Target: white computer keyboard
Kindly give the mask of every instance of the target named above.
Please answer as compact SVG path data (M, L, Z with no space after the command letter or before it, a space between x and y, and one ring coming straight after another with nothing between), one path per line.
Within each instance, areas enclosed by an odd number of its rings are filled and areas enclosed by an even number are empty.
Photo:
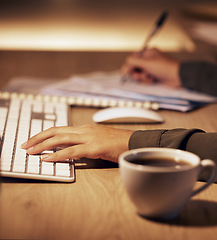
M17 94L1 93L0 96L0 175L4 177L11 177L43 180L67 182L73 182L75 179L74 163L72 159L65 162L58 162L54 163L48 162L41 161L41 155L28 155L25 150L21 149L21 144L28 140L32 136L42 131L54 126L67 126L69 119L69 107L67 103L48 98L49 97ZM51 151L56 151L55 149Z

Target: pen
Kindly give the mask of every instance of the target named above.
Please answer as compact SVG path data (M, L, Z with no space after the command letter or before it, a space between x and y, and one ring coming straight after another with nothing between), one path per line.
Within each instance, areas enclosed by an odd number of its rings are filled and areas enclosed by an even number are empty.
M139 57L141 57L143 53L144 53L147 48L148 44L152 38L158 31L163 25L164 24L166 19L167 19L168 13L168 11L164 11L157 20L153 28L153 29L146 39L143 47L138 53ZM129 74L122 76L121 80L123 84L124 83L130 79L131 79L133 78L129 75L131 74ZM137 71L142 71L138 68L134 69Z

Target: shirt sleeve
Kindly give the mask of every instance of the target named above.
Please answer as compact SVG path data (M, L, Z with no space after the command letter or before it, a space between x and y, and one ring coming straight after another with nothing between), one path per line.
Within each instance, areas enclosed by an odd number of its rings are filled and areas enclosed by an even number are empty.
M202 159L210 159L214 160L217 166L217 133L207 133L199 129L185 129L179 128L181 129L175 129L169 130L163 129L157 130L153 130L135 131L131 136L129 142L129 149L143 148L148 147L161 147L174 148L188 151L193 153L197 155ZM205 169L199 176L199 180L207 180L210 174L209 169ZM214 181L217 182L217 177Z
M217 65L207 62L185 62L181 64L179 72L182 83L183 86L189 89L201 92L215 96L217 96Z
M135 131L131 136L129 142L129 149L141 148L146 147L163 147L174 148L178 149L185 150L189 139L190 139L192 135L199 132L199 133L203 132L202 130L198 129L186 129L179 128L175 129L169 130L164 129L154 130L143 130Z

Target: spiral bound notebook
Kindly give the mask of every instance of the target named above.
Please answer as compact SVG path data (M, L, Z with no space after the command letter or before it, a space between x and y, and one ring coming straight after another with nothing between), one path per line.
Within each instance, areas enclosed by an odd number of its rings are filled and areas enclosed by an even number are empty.
M178 89L173 89L160 84L140 84L134 81L129 81L124 84L120 81L121 79L120 74L116 72L95 72L81 75L74 75L66 80L48 79L42 79L30 77L18 77L11 80L4 90L11 92L21 92L65 97L68 102L76 105L85 105L95 107L124 106L134 106L148 108L155 110L160 109L176 110L177 111L186 112L204 105L208 103L216 102L217 98L215 97L182 88Z
M142 102L140 101L134 101L118 99L108 98L95 98L91 96L87 97L79 96L57 96L51 95L31 94L25 93L9 92L3 91L5 92L0 92L0 98L9 99L13 98L26 99L33 99L40 100L46 102L60 103L64 103L70 106L94 107L100 108L111 107L135 107L149 109L158 110L159 108L159 104L155 102L147 101Z

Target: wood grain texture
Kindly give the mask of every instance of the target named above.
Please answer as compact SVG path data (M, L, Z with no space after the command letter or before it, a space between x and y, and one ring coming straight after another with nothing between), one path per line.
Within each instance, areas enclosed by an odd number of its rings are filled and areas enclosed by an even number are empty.
M71 184L24 180L3 178L0 190L0 239L55 239L98 240L104 239L115 240L129 240L146 239L150 240L163 239L171 240L216 239L217 233L217 220L216 216L217 208L217 185L213 184L206 190L191 199L181 212L179 217L173 221L161 222L143 218L138 215L135 208L129 199L123 187L117 165L98 160L87 160L87 167L76 169L76 182ZM93 70L99 62L98 53L83 55L77 53L78 63L61 62L61 57L55 60L52 54L38 53L23 53L22 58L23 63L19 62L18 53L0 53L5 59L1 74L1 87L7 81L8 77L19 75L29 74L47 77L63 77L74 71L81 72ZM212 104L188 113L183 113L172 111L161 110L160 114L165 118L165 124L140 124L110 125L113 127L131 129L143 129L172 128L180 127L187 128L197 127L210 132L217 131L217 104ZM72 108L72 125L92 123L92 114L98 109L78 108ZM104 69L111 70L117 68L123 58L123 54L111 54L104 64L109 63ZM98 59L94 64L86 59L85 66L81 67L81 62L84 56ZM67 52L63 59L71 60ZM42 66L49 59L50 66ZM199 181L196 185L204 184Z

